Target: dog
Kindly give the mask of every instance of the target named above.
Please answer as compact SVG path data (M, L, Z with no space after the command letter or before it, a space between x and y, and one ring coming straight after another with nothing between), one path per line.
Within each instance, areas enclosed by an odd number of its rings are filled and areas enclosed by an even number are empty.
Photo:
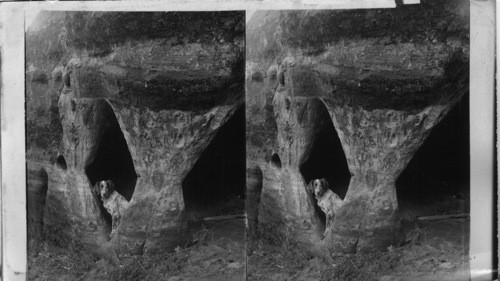
M329 185L325 178L312 180L309 184L307 188L310 193L314 194L317 204L324 213L325 213L326 217L327 226L329 226L333 221L335 214L339 209L343 201L336 193L329 189Z
M119 224L123 210L127 209L128 201L124 197L115 190L115 186L111 180L97 182L95 186L94 185L94 190L101 199L104 207L112 217L112 230L110 236L111 238L116 232L117 227Z

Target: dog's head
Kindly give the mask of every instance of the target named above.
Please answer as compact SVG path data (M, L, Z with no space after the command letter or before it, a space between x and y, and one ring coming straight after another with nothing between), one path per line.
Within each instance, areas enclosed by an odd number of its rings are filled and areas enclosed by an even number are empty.
M328 187L328 181L327 183L326 179L323 178L321 179L316 179L312 181L312 187L316 196L321 196L327 191Z
M108 198L114 190L114 185L111 180L108 180L104 181L99 181L97 184L97 188L99 193L102 198Z

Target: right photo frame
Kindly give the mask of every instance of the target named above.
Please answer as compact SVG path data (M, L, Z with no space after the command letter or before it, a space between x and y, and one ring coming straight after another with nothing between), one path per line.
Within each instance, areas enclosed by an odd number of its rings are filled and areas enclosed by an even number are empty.
M393 9L319 10L260 10L247 14L246 98L247 132L247 280L470 280L470 216L471 180L469 80L470 60L470 3L466 1L423 1L417 5L398 5Z

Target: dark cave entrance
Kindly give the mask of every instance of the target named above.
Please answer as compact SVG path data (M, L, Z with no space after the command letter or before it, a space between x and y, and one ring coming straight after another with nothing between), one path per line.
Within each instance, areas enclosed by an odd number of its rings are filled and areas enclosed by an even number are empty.
M396 182L398 203L404 219L410 215L431 215L469 212L470 161L469 146L469 95L465 94L460 101L432 130L427 139L415 154Z
M281 160L278 154L276 153L274 153L271 158L271 164L276 168L281 169L282 165Z
M104 127L105 131L101 133L97 141L97 150L94 159L85 169L87 175L93 187L98 181L107 180L111 180L115 186L115 190L123 196L126 200L130 201L134 192L136 183L137 177L131 156L125 139L117 121L112 111L107 114L109 118L103 119L109 122L108 126Z
M304 157L304 161L300 167L300 171L307 185L314 179L318 179L325 178L329 184L329 188L343 199L347 192L351 176L343 149L339 138L330 116L324 104L321 101L315 108L317 113L320 126L318 129L310 151L308 155ZM317 205L314 195L310 195L313 199L316 213L322 223L323 230L326 224L326 215Z
M240 214L244 212L244 202L246 182L246 148L245 113L244 107L240 107L233 115L219 130L212 141L203 152L196 163L183 180L182 186L186 212L189 220L195 221L208 216L229 215Z
M89 159L92 161L84 168L92 188L98 181L111 180L114 184L115 190L123 196L128 201L130 201L134 192L137 179L137 175L133 163L127 144L114 113L109 104L105 103L98 115L93 118L107 124L99 124L101 129L97 134L95 141L95 149L91 153ZM98 202L101 212L109 227L111 227L111 216L103 206L100 197Z
M67 169L67 164L63 155L59 155L56 160L56 167L61 170L66 171Z

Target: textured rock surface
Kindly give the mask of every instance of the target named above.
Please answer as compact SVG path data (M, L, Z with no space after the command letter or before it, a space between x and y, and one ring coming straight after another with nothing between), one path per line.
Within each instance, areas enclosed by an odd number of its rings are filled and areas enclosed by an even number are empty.
M468 4L464 1L422 1L421 5L399 7L395 9L352 11L260 11L255 13L248 23L247 52L247 99L249 167L258 167L264 172L258 226L262 235L266 236L271 229L278 230L282 235L295 237L307 244L327 248L332 252L345 251L349 252L364 251L386 247L398 233L399 223L395 181L433 128L468 89ZM324 225L314 207L315 202L305 191L308 182L301 166L311 157L311 150L322 129L330 117L343 149L351 177L349 186L341 207L329 229L324 230ZM273 164L273 152L280 156L281 168Z
M41 217L46 232L66 235L100 251L116 250L120 254L139 254L171 249L185 240L187 227L182 189L182 181L222 126L243 103L244 12L188 13L108 13L46 12L40 14L27 34L27 107L32 114L27 115L29 190L29 213L38 224L32 232L40 231ZM92 187L98 180L113 180L117 191L129 201L128 205L116 230L110 238L111 218L91 191ZM41 195L47 189L46 199ZM45 171L48 179L44 182Z

